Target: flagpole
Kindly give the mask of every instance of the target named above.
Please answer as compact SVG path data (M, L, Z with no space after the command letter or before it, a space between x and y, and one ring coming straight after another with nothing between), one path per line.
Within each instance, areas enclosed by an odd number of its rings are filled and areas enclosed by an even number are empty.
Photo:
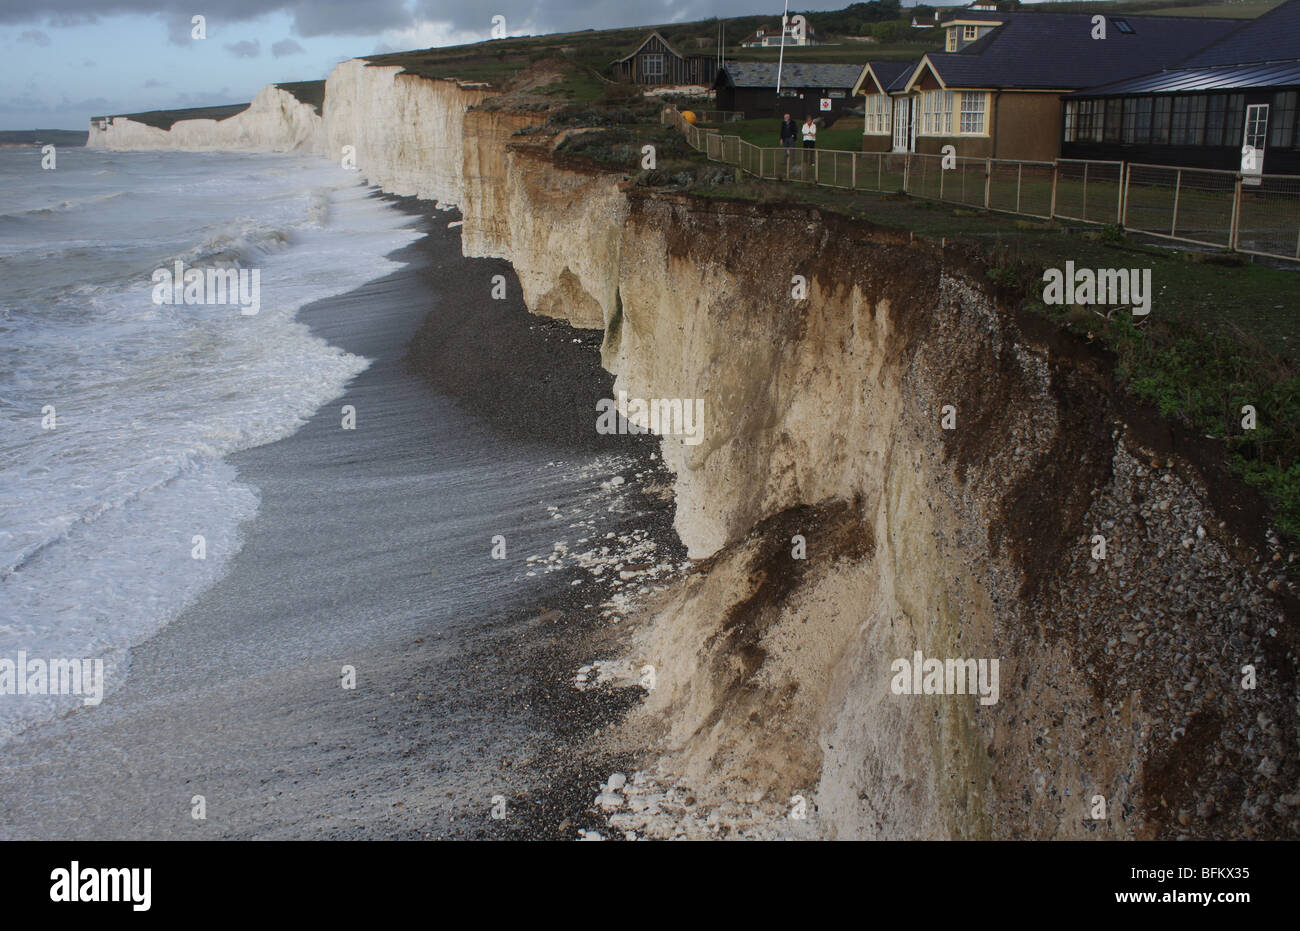
M781 79L783 64L784 40L788 19L788 6L789 0L785 0L784 10L781 23L781 41L779 55L778 69L777 92L779 99L781 87Z

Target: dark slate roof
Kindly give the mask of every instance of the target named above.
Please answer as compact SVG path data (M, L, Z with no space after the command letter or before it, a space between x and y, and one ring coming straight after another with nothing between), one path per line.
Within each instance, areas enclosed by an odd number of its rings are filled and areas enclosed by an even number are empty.
M1070 96L1113 96L1125 94L1181 93L1300 85L1300 59L1289 62L1255 63L1219 68L1181 68L1157 72L1080 91Z
M1221 40L1178 63L1182 67L1202 67L1300 59L1300 0L1289 1L1246 23Z
M1289 1L1240 26L1218 41L1180 61L1174 67L1119 81L1113 81L1078 92L1077 96L1110 96L1123 94L1170 93L1274 87L1300 85L1300 0Z
M873 60L868 62L886 92L896 88L901 89L906 83L919 60L902 61L896 60Z
M832 88L852 88L861 72L861 66L856 64L801 64L786 62L781 70L781 87ZM723 70L734 87L776 87L778 67L777 63L727 62Z
M1016 13L1002 15L1006 22L958 52L930 52L928 58L948 87L1075 89L1133 76L1180 61L1239 27L1239 21L1211 18L1108 15L1106 40L1091 39L1092 14ZM1114 24L1119 19L1126 20L1134 32L1123 34Z
M677 57L682 58L683 56L675 50L671 44L656 30L650 33L632 52L622 58L616 59L611 63L618 63L626 61L634 57L651 39L658 38L668 51Z

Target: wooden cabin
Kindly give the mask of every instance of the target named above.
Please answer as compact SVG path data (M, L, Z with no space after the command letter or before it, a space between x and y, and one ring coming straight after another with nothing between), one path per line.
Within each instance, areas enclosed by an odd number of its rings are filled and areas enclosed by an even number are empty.
M614 79L643 85L710 85L717 67L716 57L712 55L680 55L657 31L651 33L634 52L610 64Z

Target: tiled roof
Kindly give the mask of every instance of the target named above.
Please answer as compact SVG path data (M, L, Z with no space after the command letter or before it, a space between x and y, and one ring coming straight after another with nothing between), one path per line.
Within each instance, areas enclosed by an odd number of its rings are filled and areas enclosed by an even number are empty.
M959 52L933 52L927 56L947 87L969 87L1067 89L1088 87L1108 81L1135 76L1186 58L1238 27L1237 21L1208 18L1174 17L1107 16L1106 39L1092 39L1092 14L1020 13L1003 15L1005 22ZM1122 32L1115 21L1125 21L1132 32Z
M861 66L854 64L799 64L786 62L781 70L781 83L783 87L851 88L861 72ZM777 63L727 62L724 69L734 87L776 87L778 67Z

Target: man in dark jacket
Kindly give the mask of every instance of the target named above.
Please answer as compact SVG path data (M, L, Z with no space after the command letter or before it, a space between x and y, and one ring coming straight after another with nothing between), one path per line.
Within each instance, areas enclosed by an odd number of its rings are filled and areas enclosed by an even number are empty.
M798 133L798 126L793 122L789 113L785 113L780 128L780 141L785 150L786 162L786 175L789 177L791 157Z

